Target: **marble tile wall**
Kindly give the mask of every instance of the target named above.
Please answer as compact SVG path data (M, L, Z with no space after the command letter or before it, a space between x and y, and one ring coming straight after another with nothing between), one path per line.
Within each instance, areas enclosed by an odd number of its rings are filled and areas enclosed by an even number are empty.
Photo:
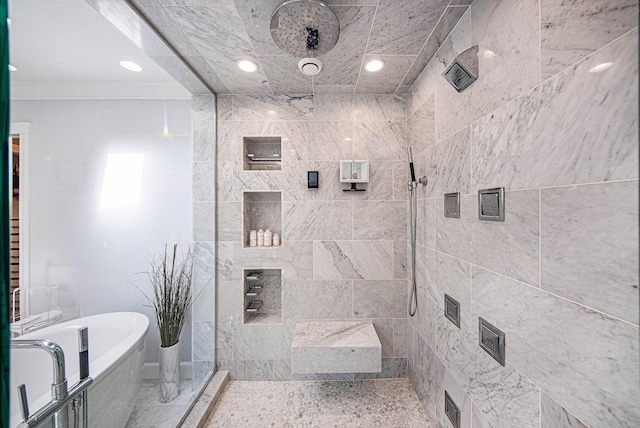
M407 373L406 250L407 229L406 98L389 95L358 95L323 94L312 96L218 96L217 173L215 179L217 194L216 216L217 220L217 368L230 370L232 380L345 379L391 377L405 377ZM382 344L382 372L378 374L291 374L291 343L296 320L359 320L372 320ZM252 213L243 206L243 192L281 192L282 244L279 248L244 248L242 228L243 217ZM278 323L243 323L243 269L282 269L282 320ZM243 171L242 166L242 136L279 136L282 142L282 169L278 171ZM339 160L370 159L370 179L365 192L343 192L349 185L339 183ZM307 173L310 169L319 171L319 189L307 189Z
M443 403L445 389L461 408L463 426L472 428L527 427L634 427L640 422L638 264L638 1L475 0L408 92L407 133L419 174L429 177L429 188L419 193L417 270L418 278L418 312L407 324L408 375L429 416L441 426L447 426ZM473 45L479 45L479 80L459 94L439 75L456 55ZM505 186L505 222L482 222L477 216L477 189ZM506 333L506 366L501 366L478 346L478 317L482 317ZM443 299L446 292L461 303L460 329L443 317ZM445 192L461 192L461 218L443 217Z
M215 260L215 247L216 223L214 218L216 167L214 145L216 134L216 95L194 95L192 100L193 166L193 208L194 216L193 221L195 249L194 254L194 273L196 298L192 310L193 324L192 322L193 380L194 384L200 384L215 367L215 323L216 319Z

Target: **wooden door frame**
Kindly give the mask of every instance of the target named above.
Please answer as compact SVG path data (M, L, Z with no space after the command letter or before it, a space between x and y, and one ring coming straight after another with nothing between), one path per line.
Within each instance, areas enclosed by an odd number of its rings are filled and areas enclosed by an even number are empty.
M19 161L20 177L19 218L19 286L21 290L21 302L25 302L20 307L20 317L23 319L28 316L29 296L28 290L30 282L30 271L29 267L30 263L29 214L29 171L29 147L30 122L12 122L10 125L10 136L18 136L20 144L20 157Z

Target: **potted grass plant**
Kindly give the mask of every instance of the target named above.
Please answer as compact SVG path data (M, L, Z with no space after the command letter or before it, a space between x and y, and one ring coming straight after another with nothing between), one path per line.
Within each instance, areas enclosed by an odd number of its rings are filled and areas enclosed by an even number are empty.
M174 244L172 253L168 254L166 244L162 255L155 255L148 259L149 263L149 268L146 273L148 283L151 287L152 295L143 293L154 309L161 342L159 364L160 392L160 401L164 403L174 400L180 393L180 373L179 340L182 329L187 319L187 315L193 303L192 288L193 254L190 248L178 258L177 244Z

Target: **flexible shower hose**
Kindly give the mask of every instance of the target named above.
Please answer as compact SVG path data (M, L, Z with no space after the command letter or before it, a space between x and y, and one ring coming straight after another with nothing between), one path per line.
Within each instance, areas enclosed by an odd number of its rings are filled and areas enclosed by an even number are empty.
M411 254L411 287L409 305L409 313L412 318L415 314L418 306L417 301L416 274L416 242L417 210L417 201L416 182L410 182L408 186L409 190L410 208L410 232Z

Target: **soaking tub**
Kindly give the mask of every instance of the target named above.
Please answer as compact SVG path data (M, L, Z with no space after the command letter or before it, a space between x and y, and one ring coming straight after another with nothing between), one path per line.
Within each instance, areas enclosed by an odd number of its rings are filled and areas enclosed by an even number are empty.
M89 342L90 376L95 380L88 390L89 410L89 427L107 427L118 428L125 427L133 408L136 394L141 382L141 370L144 360L144 347L149 321L145 315L132 312L122 312L95 315L66 322L23 335L15 339L47 339L55 342L63 348L65 357L66 375L69 387L73 386L79 379L78 352L78 327L88 326ZM51 356L41 349L11 349L11 427L17 426L22 420L19 409L17 386L24 383L27 388L29 409L32 414L49 402L51 398L51 385L53 381L53 366Z

